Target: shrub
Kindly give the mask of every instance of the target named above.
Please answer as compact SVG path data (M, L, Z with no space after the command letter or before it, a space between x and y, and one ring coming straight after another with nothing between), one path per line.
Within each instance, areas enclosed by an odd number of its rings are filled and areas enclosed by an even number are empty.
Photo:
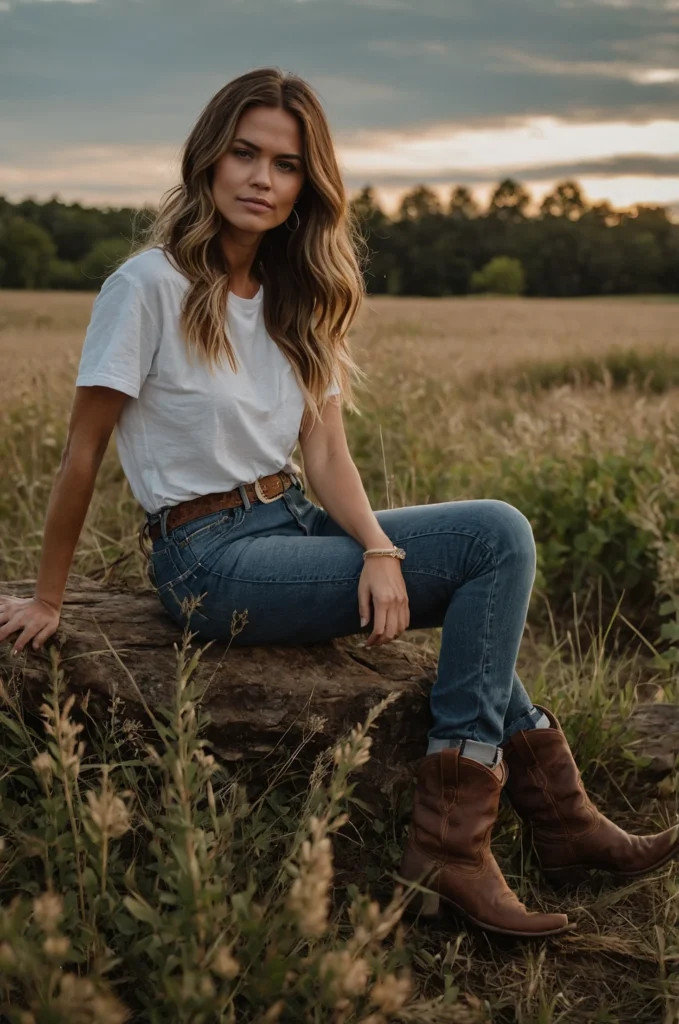
M121 258L127 255L130 250L130 243L123 238L105 238L96 243L88 254L81 262L79 266L81 278L90 283L90 288L99 287L103 282L113 271Z
M506 256L497 256L488 262L481 270L474 273L471 280L471 290L477 292L488 292L506 295L522 295L525 288L525 272L520 260Z
M49 268L48 288L58 290L80 290L87 284L78 266L73 261L56 259L51 260Z
M496 393L512 389L535 394L561 387L585 388L599 386L612 390L630 388L652 394L661 394L679 386L679 353L663 348L641 350L635 349L615 349L596 357L584 355L559 361L532 362L521 364L496 374L479 374L476 379L476 388L486 387Z

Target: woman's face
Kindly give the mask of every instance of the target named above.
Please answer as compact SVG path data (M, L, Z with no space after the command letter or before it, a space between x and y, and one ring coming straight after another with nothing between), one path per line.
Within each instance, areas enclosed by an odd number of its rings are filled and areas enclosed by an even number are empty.
M252 107L239 119L233 142L215 163L212 192L215 203L227 224L246 232L262 233L281 224L288 218L305 180L301 128L297 119L285 110L267 107ZM263 199L267 205L249 204L246 199Z

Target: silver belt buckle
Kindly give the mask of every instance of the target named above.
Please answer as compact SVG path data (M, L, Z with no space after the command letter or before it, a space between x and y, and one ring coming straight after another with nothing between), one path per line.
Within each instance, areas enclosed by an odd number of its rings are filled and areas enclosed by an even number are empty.
M259 477L254 483L255 494L256 493L259 500L265 503L270 503L277 500L281 498L283 493L284 493L284 489L278 494L273 497L266 497L262 491Z

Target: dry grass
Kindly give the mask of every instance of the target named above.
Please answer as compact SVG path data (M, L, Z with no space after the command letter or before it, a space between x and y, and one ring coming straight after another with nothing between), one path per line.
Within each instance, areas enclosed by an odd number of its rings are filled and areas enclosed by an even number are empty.
M423 299L373 297L366 300L359 316L356 341L362 366L379 380L379 374L385 372L385 362L397 361L409 375L411 382L442 377L462 383L480 371L501 373L519 363L544 362L631 348L639 350L666 348L679 353L679 333L676 328L677 305L639 299L616 303L609 300L528 300L499 298Z
M676 328L677 304L646 299L530 300L496 298L426 299L375 296L366 298L352 333L362 366L379 382L387 363L398 360L413 381L427 377L463 380L479 371L502 371L520 362L547 361L630 348L638 350L665 348L679 353L679 333ZM4 290L0 294L0 394L11 398L28 391L35 378L45 375L53 385L62 381L72 386L95 293L35 292Z

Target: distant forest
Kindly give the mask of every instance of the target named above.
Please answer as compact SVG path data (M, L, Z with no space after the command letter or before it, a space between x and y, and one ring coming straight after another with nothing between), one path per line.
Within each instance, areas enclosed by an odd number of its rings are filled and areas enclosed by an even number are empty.
M672 222L668 208L640 204L620 211L606 203L588 204L577 181L560 181L532 215L530 194L521 183L507 178L496 187L486 208L480 207L467 187L453 187L446 205L425 185L416 185L404 195L395 217L382 212L369 185L350 200L371 253L364 269L366 289L371 294L422 296L464 295L476 291L493 291L534 296L564 296L663 293L679 293L679 224ZM14 204L0 197L0 284L1 288L96 290L154 215L152 207L94 209L62 202L56 197L42 204L30 198Z

